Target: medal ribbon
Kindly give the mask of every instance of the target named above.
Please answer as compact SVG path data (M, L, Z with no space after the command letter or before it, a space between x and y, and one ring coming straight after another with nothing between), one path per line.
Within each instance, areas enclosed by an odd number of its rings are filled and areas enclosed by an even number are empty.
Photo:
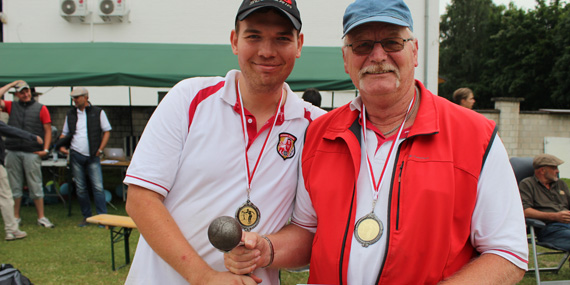
M282 103L283 97L283 91L282 89L280 100L275 112L275 118L271 128L270 129L264 142L259 155L252 171L250 171L250 166L249 164L247 147L249 142L249 138L246 125L244 107L242 97L239 91L239 81L236 85L236 92L239 98L241 107L241 111L240 118L241 116L242 129L244 134L245 148L245 162L248 198L249 201L249 194L251 190L251 184L256 170L261 160L264 155L264 149L271 134L274 127L275 127L278 117L280 107Z
M362 108L361 116L362 124L362 130L365 149L368 166L368 170L371 183L372 187L373 197L373 207L372 211L374 211L374 206L378 198L380 188L383 183L386 167L390 161L393 149L399 139L404 126L408 115L416 99L416 95L415 94L410 103L406 113L403 121L400 126L396 137L391 146L387 157L385 162L377 185L375 182L374 175L371 162L370 161L366 145L366 109L363 103Z

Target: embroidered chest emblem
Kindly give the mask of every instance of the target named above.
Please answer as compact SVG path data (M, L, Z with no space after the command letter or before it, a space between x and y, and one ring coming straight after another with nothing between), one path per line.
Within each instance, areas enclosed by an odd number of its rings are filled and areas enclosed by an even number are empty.
M279 141L277 145L277 151L281 157L285 160L289 158L292 158L295 154L295 143L297 139L296 137L288 133L280 133L279 136Z

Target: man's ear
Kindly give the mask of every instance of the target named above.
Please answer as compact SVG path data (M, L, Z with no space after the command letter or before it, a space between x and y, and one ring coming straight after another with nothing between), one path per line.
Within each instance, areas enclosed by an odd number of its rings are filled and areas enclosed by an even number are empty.
M235 29L234 28L231 32L230 37L230 41L232 49L232 52L236 55L238 54L238 50L237 46L238 40L238 35Z
M419 46L418 41L415 37L413 41L414 48L414 52L413 50L414 56L414 61L415 67L418 67L418 54Z
M302 33L300 33L297 40L298 43L297 52L296 58L300 58L303 44L304 42L304 34Z

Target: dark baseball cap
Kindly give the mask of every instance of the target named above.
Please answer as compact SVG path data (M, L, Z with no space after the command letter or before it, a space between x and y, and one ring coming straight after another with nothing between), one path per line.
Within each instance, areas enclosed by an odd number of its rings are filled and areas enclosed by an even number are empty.
M276 8L288 17L292 23L296 30L300 31L302 26L300 14L299 10L297 9L296 0L244 0L238 10L236 17L236 21L242 21L247 17L253 12L261 8L268 7Z

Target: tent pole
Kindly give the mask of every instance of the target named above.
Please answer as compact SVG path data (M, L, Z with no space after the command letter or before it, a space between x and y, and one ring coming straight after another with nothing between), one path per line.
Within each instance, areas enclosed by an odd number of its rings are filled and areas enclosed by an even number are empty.
M132 101L131 92L131 88L130 85L128 89L129 91L129 111L130 129L130 135L132 136L134 135L133 128L133 122Z

